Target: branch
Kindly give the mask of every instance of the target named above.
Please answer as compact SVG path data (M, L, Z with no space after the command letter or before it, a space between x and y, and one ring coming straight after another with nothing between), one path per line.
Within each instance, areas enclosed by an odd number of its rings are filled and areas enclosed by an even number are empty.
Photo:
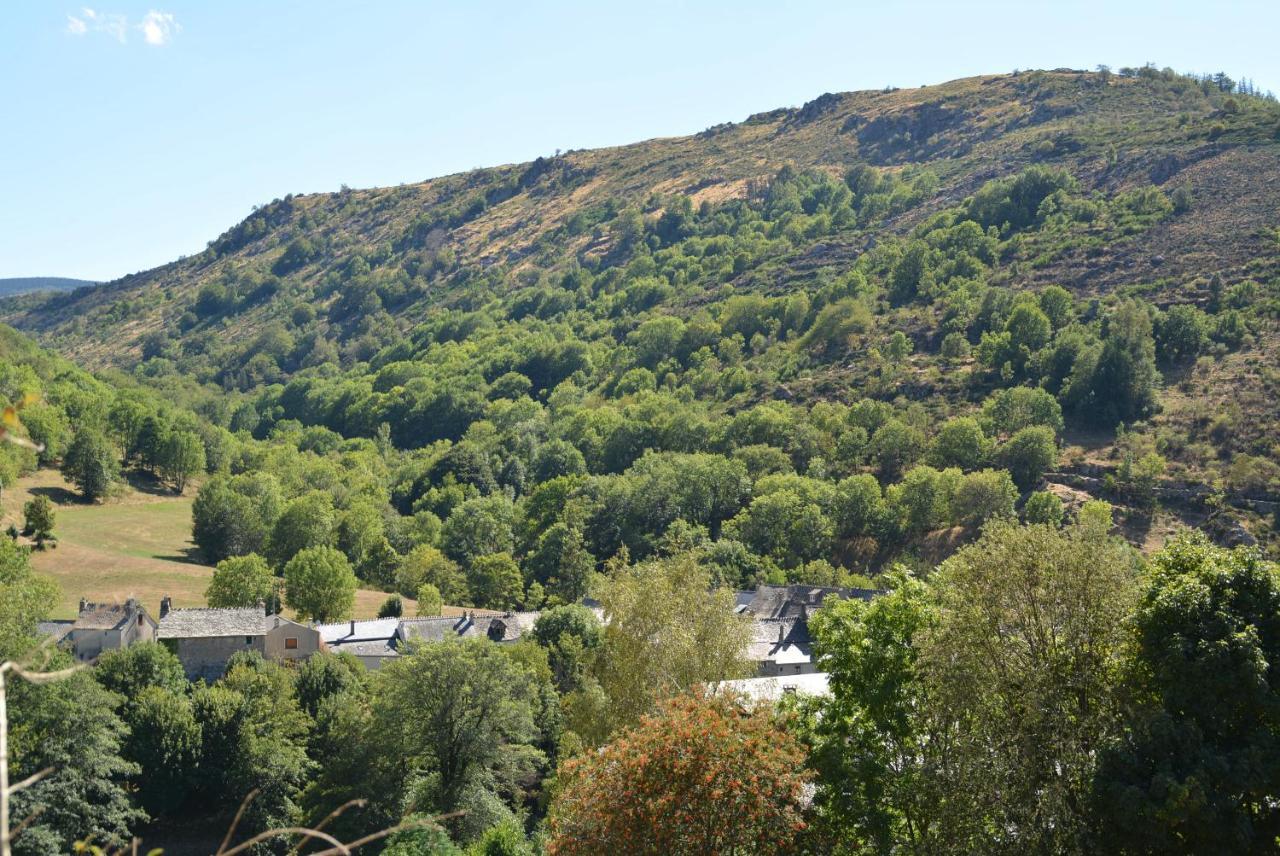
M46 806L40 806L35 809L15 827L10 831L10 841L16 839L22 831L23 831L45 810Z
M244 813L248 806L256 797L260 793L260 789L256 788L249 792L240 805L234 818L224 837L224 838L217 852L216 856L225 856L225 852Z
M244 852L254 845L278 836L296 834L305 836L309 838L318 838L334 846L330 849L322 852L326 854L341 854L341 856L350 856L349 846L342 843L328 834L317 830L298 827L285 827L265 831L243 842L230 850L220 850L217 856L233 856L238 853Z
M367 805L367 799L353 799L335 809L315 826L312 831L302 837L288 853L294 855L298 854L303 844L315 837L314 833L318 833L326 827L329 822L335 819L351 807L363 807Z
M25 779L11 785L8 789L8 794L11 795L36 783L54 772L55 768L51 766L43 769L33 774Z

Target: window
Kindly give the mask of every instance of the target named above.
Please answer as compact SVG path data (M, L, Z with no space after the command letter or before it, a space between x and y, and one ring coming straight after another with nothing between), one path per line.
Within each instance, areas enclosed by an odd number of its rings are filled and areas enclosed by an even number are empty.
M293 650L298 648L298 639L295 637L287 637L285 640L285 648L289 650Z
M245 639L245 644L248 645L252 645L253 641L253 637L251 636L246 636Z

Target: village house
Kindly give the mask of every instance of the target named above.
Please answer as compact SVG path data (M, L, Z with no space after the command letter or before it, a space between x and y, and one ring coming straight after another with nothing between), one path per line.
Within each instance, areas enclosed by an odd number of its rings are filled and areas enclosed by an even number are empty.
M156 638L157 624L136 599L131 598L122 603L94 603L81 598L77 618L66 629L59 639L81 663L93 660L106 651L121 649L140 642L152 641Z
M779 586L763 585L748 597L741 593L738 599L738 612L753 618L751 639L748 645L748 658L756 663L758 677L773 677L812 674L816 672L807 618L829 598L869 600L880 592L874 590L796 585Z
M478 638L500 643L515 642L531 630L540 612L502 612L479 610L468 610L459 616L447 616L381 619L320 625L316 628L329 651L353 653L368 669L378 669L386 662L399 656L408 642L438 642L450 638Z
M256 651L266 659L278 662L303 659L322 649L321 635L316 629L277 615L267 615L263 606L236 608L203 608L173 609L169 597L162 600L157 638L177 655L189 679L214 680L223 674L231 657L241 651Z

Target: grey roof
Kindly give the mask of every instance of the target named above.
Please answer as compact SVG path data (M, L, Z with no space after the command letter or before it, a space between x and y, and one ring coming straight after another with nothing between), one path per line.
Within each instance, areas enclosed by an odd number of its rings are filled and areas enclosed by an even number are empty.
M52 637L54 641L61 641L71 630L74 624L74 620L51 620L37 623L37 632L40 637Z
M811 586L795 584L784 586L762 585L756 591L745 611L759 618L807 618L808 614L820 607L827 597L834 596L841 599L854 598L869 600L880 592L876 590Z
M260 607L239 608L196 608L172 610L160 620L158 628L158 638L203 638L237 636L261 636L268 630L267 618Z
M145 611L136 601L131 599L123 603L92 603L82 601L82 606L72 628L79 630L110 630L119 628L133 621L140 611L145 617Z
M756 619L752 624L752 638L747 647L747 657L756 662L797 663L806 663L812 661L812 651L807 622L798 618L785 618L783 619Z
M399 653L394 646L392 640L365 640L348 642L328 643L330 650L341 652L350 653L358 657L397 657Z
M320 633L322 639L331 646L338 644L346 645L354 642L376 640L389 640L395 637L400 622L400 618L384 618L375 620L352 621L317 625L315 629Z
M403 619L398 624L397 635L400 640L442 641L450 636L462 638L486 638L498 642L514 642L532 628L540 613L536 612L518 612L483 614L470 612L458 617L434 617Z

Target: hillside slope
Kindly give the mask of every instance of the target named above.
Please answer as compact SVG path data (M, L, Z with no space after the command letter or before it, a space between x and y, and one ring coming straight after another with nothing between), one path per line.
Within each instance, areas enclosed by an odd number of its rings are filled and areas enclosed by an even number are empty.
M265 437L284 420L387 441L407 451L458 442L494 419L484 402L527 398L549 407L546 432L575 446L590 473L621 473L646 450L745 454L743 447L782 447L797 470L839 476L873 469L887 487L924 454L948 418L982 414L989 441L1007 442L1023 423L990 417L992 396L1005 388L1043 388L1067 416L1054 490L1080 490L1143 506L1156 479L1171 504L1186 490L1195 523L1213 513L1203 498L1221 491L1262 538L1280 485L1274 429L1280 417L1276 322L1280 300L1280 107L1216 79L1195 79L1147 68L1109 74L1061 71L979 77L919 89L833 94L689 136L563 155L396 187L291 197L264 206L192 257L99 287L0 305L1 318L91 368L124 368L159 386L185 377L233 394L220 408L227 426ZM888 417L848 408L863 399L887 403L894 420L924 435L899 461L874 436ZM796 412L810 439L737 422L770 408ZM648 427L632 436L581 422L580 410L611 410ZM678 403L696 402L699 439L654 424ZM404 514L441 486L439 466L427 471L396 497ZM488 447L495 472L515 453ZM931 526L957 517L927 515Z
M42 291L67 291L82 287L92 286L98 284L93 281L59 277L12 277L10 278L0 278L0 297L4 297Z

